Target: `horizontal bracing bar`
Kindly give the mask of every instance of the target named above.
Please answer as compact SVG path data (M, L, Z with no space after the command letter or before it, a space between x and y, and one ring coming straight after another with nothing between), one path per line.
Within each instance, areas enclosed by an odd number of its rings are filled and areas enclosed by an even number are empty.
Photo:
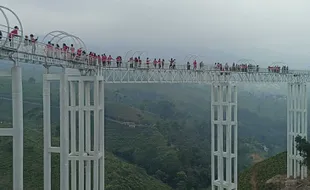
M11 77L11 72L7 71L0 71L0 77Z
M50 147L48 150L48 152L53 153L60 153L60 147Z
M60 79L60 75L58 74L45 74L43 75L44 79L44 80L51 81L59 81Z
M13 136L14 134L14 129L12 128L0 128L0 136Z

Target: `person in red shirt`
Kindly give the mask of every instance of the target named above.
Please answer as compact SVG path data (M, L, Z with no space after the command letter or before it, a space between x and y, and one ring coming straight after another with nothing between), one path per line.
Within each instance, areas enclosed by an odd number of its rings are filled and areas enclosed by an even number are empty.
M82 53L82 48L79 48L77 51L77 55L76 60L80 61L81 59L80 60Z
M52 57L53 55L53 47L50 41L49 41L47 45L46 44L46 49L45 50L47 54L47 57Z
M13 30L10 32L8 38L9 36L10 45L12 48L13 44L13 38L16 36L18 36L18 32L19 30L18 26L15 26Z
M198 69L197 68L197 61L195 59L193 63L194 70Z
M153 62L154 68L156 68L157 62L156 57Z
M119 56L116 58L117 66L117 67L121 67L121 64L122 60L121 56Z
M30 34L30 40L32 47L32 54L35 54L36 50L36 43L38 39L38 36L36 39L33 34Z

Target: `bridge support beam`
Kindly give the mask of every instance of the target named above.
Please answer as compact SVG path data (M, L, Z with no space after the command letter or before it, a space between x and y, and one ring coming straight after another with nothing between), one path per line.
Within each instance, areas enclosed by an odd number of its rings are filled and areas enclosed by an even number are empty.
M60 190L104 190L104 81L102 76L80 76L63 74L58 77L52 74L45 74L44 107L45 151L44 158L44 182L45 190L51 190L51 159L50 154L53 152L60 153ZM50 122L50 84L46 81L56 79L60 79L60 147L51 147Z
M212 190L237 190L237 136L238 131L237 130L238 126L237 119L237 89L236 85L229 82L221 82L217 83L212 83L211 94L211 164L212 186Z
M13 189L20 190L24 189L23 188L23 101L22 78L22 68L15 63L15 64L12 68L12 102L13 114L12 112L13 118L13 184Z
M307 94L306 83L294 82L296 83L288 83L287 110L287 177L300 178L302 179L307 177L307 167L300 164L302 158L296 148L296 144L295 139L298 135L304 138L307 138Z

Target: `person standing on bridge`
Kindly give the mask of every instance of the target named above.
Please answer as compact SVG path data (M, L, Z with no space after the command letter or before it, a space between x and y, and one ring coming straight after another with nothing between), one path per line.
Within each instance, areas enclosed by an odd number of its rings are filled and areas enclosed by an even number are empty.
M156 57L153 62L154 68L156 68L157 62Z
M130 57L129 61L128 61L130 65L129 64L130 68L133 68L133 64L134 60L133 57ZM128 69L128 66L127 67Z
M52 57L53 55L53 47L50 41L49 41L45 48L47 48L45 50L47 54L47 57Z
M60 48L59 44L56 44L55 51L55 57L58 59L60 59L61 52L61 48Z
M36 43L38 39L38 37L36 38L35 39L33 34L31 34L30 37L30 39L32 47L32 54L35 54L36 50Z
M147 56L146 62L147 68L149 68L150 62L150 60Z
M139 55L138 57L139 67L141 67L142 63L142 61Z
M104 53L102 56L102 63L105 68L106 65L107 57Z
M111 55L109 55L107 60L109 68L111 65L111 63L113 59Z
M194 60L193 65L193 69L196 70L197 68L197 62L198 61Z
M26 47L30 45L30 41L27 35L25 35L24 40L24 46L26 46Z
M17 36L18 36L18 32L19 30L18 26L15 26L13 30L10 32L8 38L9 36L10 46L13 47L14 46L13 43L14 37Z
M203 61L201 61L200 64L200 69L202 69L204 64L203 65Z
M139 61L137 57L135 57L134 60L135 64L134 66L136 69Z
M117 67L121 67L122 57L121 56L117 56L116 60L117 66Z
M70 51L71 60L73 60L75 56L75 49L73 44L71 44Z
M62 51L63 59L66 60L67 59L67 55L69 47L64 43L63 44Z
M76 59L77 61L81 61L82 52L82 48L80 47L77 51L77 55Z

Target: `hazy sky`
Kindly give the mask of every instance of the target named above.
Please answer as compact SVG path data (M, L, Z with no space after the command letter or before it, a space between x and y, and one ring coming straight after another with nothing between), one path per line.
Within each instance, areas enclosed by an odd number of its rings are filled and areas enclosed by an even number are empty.
M179 57L185 57L186 53L191 53L212 56L224 57L222 60L242 58L250 58L260 62L284 61L293 67L308 67L307 64L310 60L310 4L310 0L196 0L89 0L85 1L77 0L1 0L1 4L11 8L19 15L24 27L24 31L42 35L54 30L63 30L81 37L91 47L95 47L102 50L114 52L119 51L125 51L133 48L150 51L156 54L162 53ZM0 15L0 22L4 21Z

